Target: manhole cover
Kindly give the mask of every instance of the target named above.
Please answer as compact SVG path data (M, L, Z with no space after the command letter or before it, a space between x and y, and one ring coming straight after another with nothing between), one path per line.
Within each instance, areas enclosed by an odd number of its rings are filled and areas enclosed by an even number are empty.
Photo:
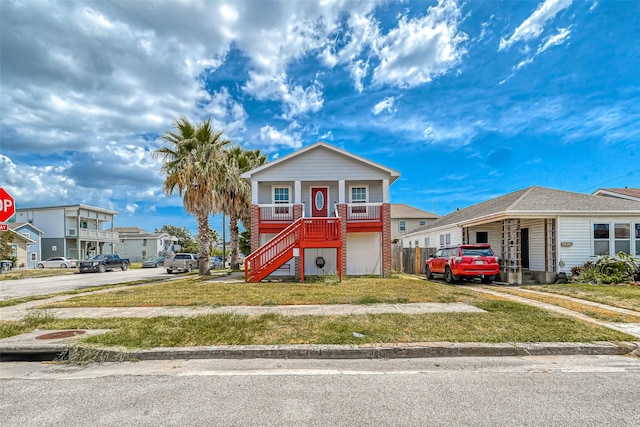
M62 331L50 333L42 335L36 337L36 339L41 340L59 339L64 338L73 337L73 336L85 334L86 331L82 330L71 330L67 331Z

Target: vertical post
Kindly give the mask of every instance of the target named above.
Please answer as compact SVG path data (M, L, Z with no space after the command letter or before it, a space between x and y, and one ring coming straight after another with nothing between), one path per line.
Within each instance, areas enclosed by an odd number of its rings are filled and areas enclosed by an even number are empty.
M222 221L222 230L223 250L223 257L222 255L223 261L223 268L226 268L226 241L225 222L225 215L223 212Z

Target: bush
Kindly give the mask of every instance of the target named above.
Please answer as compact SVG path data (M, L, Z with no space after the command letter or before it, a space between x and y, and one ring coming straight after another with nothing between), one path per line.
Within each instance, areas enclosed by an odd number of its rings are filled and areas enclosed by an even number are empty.
M640 275L640 271L634 257L623 252L619 252L616 257L608 256L603 256L594 261L590 261L580 266L576 266L571 269L573 282L582 283L604 284L617 283L626 283L631 282Z

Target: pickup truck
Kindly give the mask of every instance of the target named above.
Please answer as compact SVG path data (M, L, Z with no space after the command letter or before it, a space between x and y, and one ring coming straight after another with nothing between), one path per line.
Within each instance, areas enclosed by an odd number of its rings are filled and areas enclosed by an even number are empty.
M175 271L186 272L190 272L194 269L198 269L199 257L197 254L187 253L176 253L172 258L166 259L164 265L168 274L170 274Z
M94 272L98 272L102 273L108 270L113 270L117 268L126 271L130 264L130 260L127 258L121 258L116 254L98 254L86 260L83 260L78 263L79 273Z

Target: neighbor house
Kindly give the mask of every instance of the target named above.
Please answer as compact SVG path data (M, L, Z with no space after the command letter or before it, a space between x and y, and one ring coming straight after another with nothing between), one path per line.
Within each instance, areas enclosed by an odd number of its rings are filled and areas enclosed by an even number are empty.
M94 207L82 204L72 205L26 208L17 209L14 217L16 223L31 223L44 233L41 242L41 259L59 256L63 256L75 259L84 259L96 254L107 253L115 253L118 240L118 233L113 231L114 218L117 212L111 210Z
M9 228L32 241L31 243L27 243L25 250L26 254L24 265L27 268L36 268L38 262L42 260L41 255L41 241L43 232L34 225L29 223L19 223L13 222L8 224Z
M553 283L560 272L570 275L572 266L581 265L597 256L615 254L621 251L640 258L640 202L621 198L582 194L533 186L453 212L425 227L401 237L403 247L409 247L411 242L420 241L420 247L438 248L442 246L465 243L489 243L501 259L501 280L518 284L522 283L523 273L527 272L540 283Z
M391 234L392 240L394 240L400 236L416 229L424 227L438 219L438 215L404 204L391 204Z
M640 201L640 188L605 188L596 190L593 194L608 197L620 198L629 200Z
M117 252L122 257L128 258L133 262L138 262L156 256L170 257L174 252L178 243L177 238L163 232L156 232L150 233L137 227L115 227L114 231L118 233L119 237L119 242L117 246Z
M251 253L245 260L246 281L259 281L268 276L290 276L302 281L306 275L388 275L391 270L391 211L389 187L399 176L398 172L320 141L241 175L251 186Z
M15 231L10 227L7 231L3 231L3 233L8 233L9 235L11 248L12 250L11 256L15 258L16 260L14 267L22 268L26 266L28 258L27 254L29 245L36 243L32 239L22 234Z

